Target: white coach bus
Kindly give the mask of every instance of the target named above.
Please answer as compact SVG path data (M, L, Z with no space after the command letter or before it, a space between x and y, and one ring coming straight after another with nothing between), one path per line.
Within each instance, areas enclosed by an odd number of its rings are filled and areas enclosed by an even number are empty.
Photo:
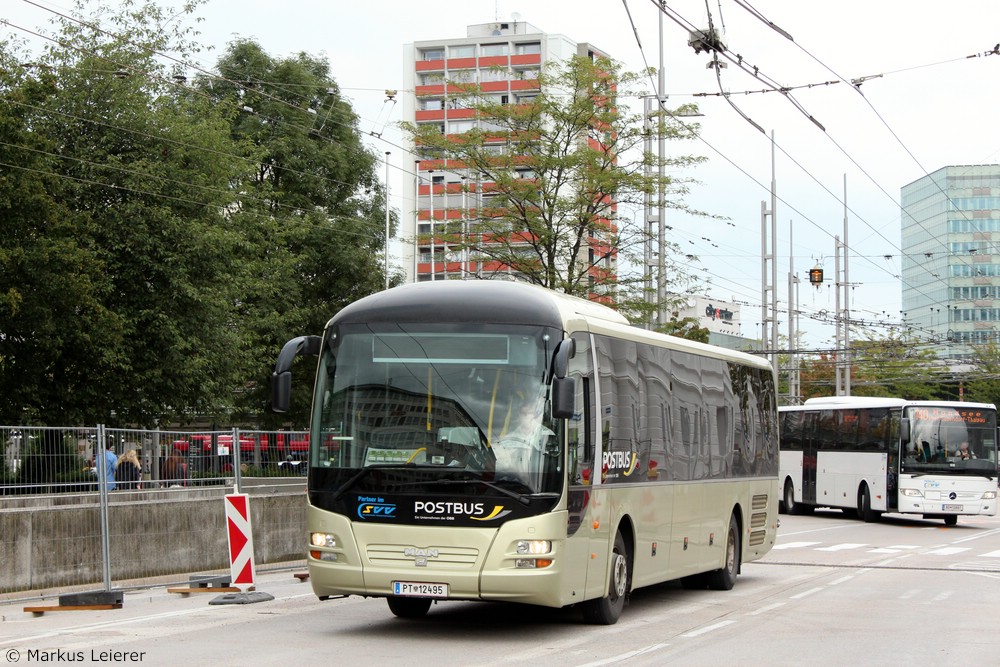
M934 401L909 401L892 398L852 397L809 398L803 405L779 408L781 444L779 479L783 490L782 510L794 514L815 507L841 508L871 523L884 512L922 515L926 518L942 518L947 525L955 525L960 515L996 515L997 505L997 439L996 408L992 404Z
M579 605L590 623L615 623L631 590L678 578L688 587L731 588L743 563L761 558L774 545L779 501L777 419L774 373L765 361L749 355L644 331L604 305L513 282L452 280L405 285L366 297L338 312L321 336L304 336L287 342L274 368L272 407L281 412L289 405L291 362L298 353L319 355L313 398L308 477L308 567L313 591L322 599L347 595L384 597L397 617L422 617L436 600L493 600L557 607Z

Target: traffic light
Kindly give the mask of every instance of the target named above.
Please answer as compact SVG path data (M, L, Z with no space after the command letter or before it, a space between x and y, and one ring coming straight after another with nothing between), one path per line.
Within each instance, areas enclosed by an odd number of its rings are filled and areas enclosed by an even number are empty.
M809 280L810 284L814 286L820 286L823 282L823 269L819 267L816 267L809 270Z

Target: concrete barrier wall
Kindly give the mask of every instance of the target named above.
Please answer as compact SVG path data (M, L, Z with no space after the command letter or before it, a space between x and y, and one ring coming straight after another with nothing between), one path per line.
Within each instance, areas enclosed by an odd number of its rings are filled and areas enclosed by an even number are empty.
M229 568L224 494L153 494L140 492L115 495L108 509L108 529L112 587L175 573L181 581L189 574ZM0 511L0 593L35 590L103 583L103 572L99 504L94 501L71 503L35 499L34 503ZM307 498L302 490L284 489L280 493L264 485L249 495L256 565L303 559L306 548L305 507Z

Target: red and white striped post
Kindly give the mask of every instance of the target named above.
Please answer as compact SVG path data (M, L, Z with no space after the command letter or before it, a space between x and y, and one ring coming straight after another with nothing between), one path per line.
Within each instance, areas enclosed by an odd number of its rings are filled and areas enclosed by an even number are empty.
M249 509L249 499L247 494L238 493L225 495L225 506L231 575L231 585L238 587L244 592L254 586L255 578L252 531Z

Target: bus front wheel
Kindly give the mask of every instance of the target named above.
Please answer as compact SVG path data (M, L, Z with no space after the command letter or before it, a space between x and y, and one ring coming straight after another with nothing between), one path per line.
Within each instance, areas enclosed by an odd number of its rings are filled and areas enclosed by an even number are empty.
M741 533L734 513L730 519L726 542L725 561L723 567L705 574L708 587L714 590L731 590L735 584L739 568L741 548Z
M946 515L944 518L945 525L949 526L953 526L957 525L958 519L958 515Z
M631 582L631 569L630 556L622 534L619 530L616 534L612 555L612 565L608 592L606 596L601 598L587 601L583 607L584 618L588 623L606 625L610 625L616 623L622 613Z
M882 512L871 509L871 495L867 484L862 484L858 498L858 512L863 521L867 523L877 522Z
M386 597L390 611L396 616L402 618L421 618L426 615L433 601L429 598Z

